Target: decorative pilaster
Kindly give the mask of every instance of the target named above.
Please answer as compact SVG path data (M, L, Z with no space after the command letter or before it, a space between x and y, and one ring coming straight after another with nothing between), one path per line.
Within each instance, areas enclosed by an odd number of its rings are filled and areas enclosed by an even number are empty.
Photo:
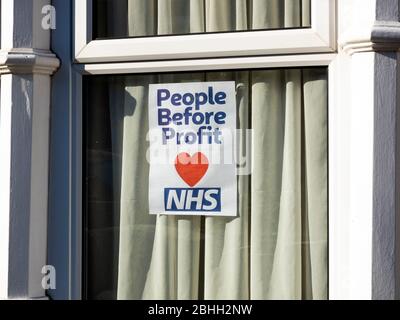
M373 121L370 125L373 131L373 143L372 210L372 214L368 211L362 212L361 225L350 232L359 234L365 221L366 229L362 232L371 243L372 250L364 255L372 255L366 261L371 260L371 267L364 264L359 266L360 273L363 267L369 269L370 276L365 277L363 281L370 281L371 289L371 298L389 300L399 298L400 278L397 273L400 266L400 244L398 238L400 234L400 115L399 107L400 97L400 70L399 59L400 39L399 4L398 0L375 0L375 12L374 21L370 20L361 25L356 21L353 27L344 32L340 40L341 51L350 56L353 64L364 55L373 54L373 60L369 61L374 64L373 83ZM363 69L358 70L359 75L353 73L352 78L358 78L361 84L364 80L369 66L365 65ZM353 91L364 91L368 96L368 88L356 82ZM359 184L369 183L371 178L367 174ZM352 120L355 126L362 122L362 118ZM368 103L363 105L363 112L368 112ZM366 246L359 240L358 247L362 248ZM357 6L358 14L363 11L361 6ZM356 100L353 105L361 102Z
M42 285L42 267L46 265L49 151L50 103L50 76L58 69L59 61L50 51L50 31L42 29L42 7L49 4L51 0L1 0L1 40L0 63L1 85L0 130L0 145L1 149L0 168L0 297L12 299L41 299L45 297L45 291Z

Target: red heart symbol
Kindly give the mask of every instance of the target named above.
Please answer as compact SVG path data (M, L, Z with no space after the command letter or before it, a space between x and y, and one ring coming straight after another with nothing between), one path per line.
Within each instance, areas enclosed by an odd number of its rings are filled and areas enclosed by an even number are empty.
M177 157L175 163L176 170L179 175L190 187L194 187L204 176L208 170L209 164L208 158L202 153L198 152L191 157L189 153L180 153Z

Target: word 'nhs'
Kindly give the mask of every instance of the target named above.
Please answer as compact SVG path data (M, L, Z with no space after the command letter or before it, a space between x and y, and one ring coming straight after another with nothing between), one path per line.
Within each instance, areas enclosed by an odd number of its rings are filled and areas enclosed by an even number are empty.
M197 188L193 189L185 188L165 188L164 191L164 199L165 211L200 212L198 211L207 212L221 212L221 188Z

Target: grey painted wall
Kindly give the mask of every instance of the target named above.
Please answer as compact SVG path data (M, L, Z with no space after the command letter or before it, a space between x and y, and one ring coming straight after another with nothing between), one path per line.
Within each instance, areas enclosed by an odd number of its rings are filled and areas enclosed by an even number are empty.
M400 16L399 7L399 0L377 0L376 13L376 17L378 21L398 21Z
M395 251L396 227L396 216L398 201L397 179L398 181L398 169L396 165L397 151L396 143L398 132L399 115L397 111L397 104L398 76L399 72L398 55L395 51L385 53L376 53L375 62L375 99L374 132L374 190L373 243L372 295L374 299L394 299L396 292L396 256Z
M52 82L51 108L50 163L48 234L48 263L56 267L56 290L49 290L48 294L54 299L67 299L71 297L70 284L71 262L69 256L70 249L69 245L71 236L69 231L70 219L70 174L71 170L70 155L71 132L69 126L72 101L70 90L70 85L72 78L72 0L53 0L52 4L56 7L57 19L56 29L52 31L51 49L61 61L61 67L53 77Z
M399 55L397 51L387 52L377 52L375 56L375 104L374 127L374 179L373 238L372 295L373 299L399 299L400 275L398 271L400 254L398 239L399 232L400 192L400 149L400 111L399 106L400 74ZM376 19L392 25L392 29L385 31L384 27L378 36L384 40L392 42L398 46L400 42L400 29L395 25L400 17L400 0L377 0Z

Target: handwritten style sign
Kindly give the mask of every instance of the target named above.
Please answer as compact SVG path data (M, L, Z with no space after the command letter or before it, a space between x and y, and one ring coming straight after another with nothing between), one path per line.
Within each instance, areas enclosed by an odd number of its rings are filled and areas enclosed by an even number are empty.
M237 189L236 170L234 158L234 136L236 128L236 95L234 82L202 82L194 83L155 84L149 87L149 130L150 152L149 204L150 214L179 215L237 216Z

